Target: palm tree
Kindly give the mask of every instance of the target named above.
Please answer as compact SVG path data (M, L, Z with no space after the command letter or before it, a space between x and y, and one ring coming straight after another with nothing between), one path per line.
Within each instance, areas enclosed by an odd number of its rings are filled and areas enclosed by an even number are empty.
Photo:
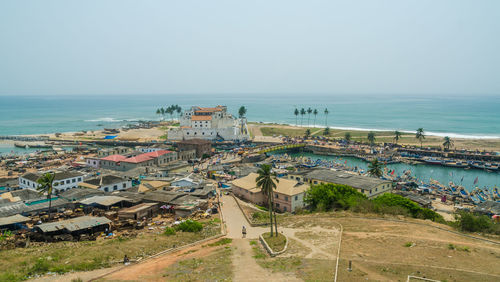
M166 112L164 108L163 107L159 110L161 111L162 119L164 119L164 116Z
M36 181L38 185L37 190L40 194L44 194L46 193L49 200L49 211L48 209L49 221L51 218L51 202L53 190L55 175L55 173L46 173Z
M444 139L443 147L447 150L449 150L452 145L453 147L454 142L452 140L449 136L445 136Z
M349 143L350 143L351 137L351 136L350 132L346 132L344 136L345 140Z
M394 139L396 144L397 144L399 139L400 139L402 134L400 133L402 132L396 131L394 133Z
M374 132L372 131L370 131L367 136L368 141L369 141L371 146L373 146L375 143L376 137Z
M301 108L300 112L301 118L301 127L303 124L303 118L306 113L306 112L304 108Z
M327 108L326 107L324 111L325 117L325 126L329 127L328 126L327 119L329 112Z
M262 192L267 196L268 201L268 205L270 220L270 233L273 237L273 218L272 214L273 208L273 199L274 189L276 189L278 181L277 177L275 173L271 172L271 166L266 164L262 164L258 171L258 176L256 180L257 187L260 187ZM277 225L275 221L276 229L276 237L277 235Z
M171 115L171 121L173 121L173 115L176 108L175 109L175 105L173 105L169 106L166 110L166 113Z
M176 111L179 116L179 123L181 118L182 108L178 105L176 105Z
M318 115L318 110L316 109L315 108L313 112L314 118L314 126L315 128L317 113Z
M310 107L307 109L308 117L308 127L310 123L310 116L313 111Z
M368 168L368 172L371 176L380 177L383 175L382 170L382 163L379 162L377 158L376 158L369 164Z
M242 105L239 109L238 113L239 117L239 118L243 118L246 115L247 109L243 106Z
M296 117L296 125L298 125L298 119L299 111L296 107L294 113L294 114Z
M306 140L311 134L310 128L309 130L308 128L305 132L304 138L305 136Z
M416 139L418 139L420 141L421 147L422 148L423 139L425 139L424 130L423 128L418 128L416 132Z
M161 113L161 112L162 111L158 108L156 111L156 113L159 117Z
M324 130L323 135L328 136L330 134L330 130L329 127L326 127Z

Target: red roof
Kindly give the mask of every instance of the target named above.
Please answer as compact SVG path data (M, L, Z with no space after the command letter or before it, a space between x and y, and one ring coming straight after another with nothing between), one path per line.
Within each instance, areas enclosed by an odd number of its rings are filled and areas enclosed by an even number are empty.
M105 157L104 157L99 160L104 160L108 161L119 162L124 160L128 158L126 157L121 155L115 154L117 155L112 155Z
M164 150L158 150L160 151L151 152L138 155L134 157L128 158L124 160L123 161L123 162L132 163L140 163L151 160L168 153L172 153L172 151Z

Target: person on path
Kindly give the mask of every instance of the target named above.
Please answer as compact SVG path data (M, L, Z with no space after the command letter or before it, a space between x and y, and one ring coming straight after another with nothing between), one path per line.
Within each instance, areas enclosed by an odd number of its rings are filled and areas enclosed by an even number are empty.
M246 236L246 228L244 225L242 228L242 237L245 238Z

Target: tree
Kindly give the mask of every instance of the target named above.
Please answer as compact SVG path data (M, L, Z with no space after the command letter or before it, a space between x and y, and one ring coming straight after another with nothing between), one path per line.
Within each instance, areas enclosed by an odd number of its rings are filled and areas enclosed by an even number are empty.
M164 119L164 116L166 112L164 108L161 108L160 111L161 111L162 119Z
M443 147L447 150L449 150L451 146L452 147L454 143L450 137L449 136L445 136L444 138Z
M165 111L166 113L171 115L171 121L173 121L173 116L175 109L175 105L172 105L168 107L167 108Z
M156 110L156 113L159 117L161 114L161 110L159 108Z
M394 139L396 144L397 144L399 139L400 139L402 134L400 133L402 132L396 131L394 133Z
M371 176L380 177L383 175L382 170L383 165L382 165L381 161L380 163L376 157L369 165L368 168L368 172Z
M325 126L329 127L328 126L327 118L329 113L329 112L327 108L326 107L324 111L325 117Z
M296 108L295 107L294 114L296 117L296 127L298 124L298 120L299 110Z
M258 176L256 180L257 187L260 187L262 192L267 196L270 221L270 233L273 237L273 218L272 214L273 208L273 201L274 189L276 189L278 181L276 174L271 171L271 166L263 163L257 172ZM276 234L277 232L277 225L275 221L276 227Z
M315 108L313 112L314 118L314 126L315 128L317 113L318 115L318 110L316 109Z
M351 139L351 135L350 132L346 132L344 136L345 140L349 143Z
M308 117L308 127L310 123L310 116L313 111L310 107L307 109Z
M373 146L375 144L376 136L374 132L372 131L370 131L367 136L368 141L369 141L371 146Z
M306 129L304 137L307 139L311 134L311 132L309 128L307 129Z
M330 130L329 127L326 127L324 130L323 135L328 136L330 134Z
M416 132L416 140L417 138L420 142L421 146L422 149L423 140L425 139L424 129L422 128L418 128Z
M179 116L179 123L181 118L182 108L178 105L176 105L176 111Z
M300 112L301 118L301 127L303 124L303 118L306 113L306 112L304 108L301 108Z
M51 218L51 202L53 190L55 175L55 173L46 173L36 181L38 185L37 190L40 194L44 194L46 193L49 200L49 211L48 209L49 221Z
M247 109L243 106L241 106L238 111L239 118L241 118L245 117L246 113L247 113Z

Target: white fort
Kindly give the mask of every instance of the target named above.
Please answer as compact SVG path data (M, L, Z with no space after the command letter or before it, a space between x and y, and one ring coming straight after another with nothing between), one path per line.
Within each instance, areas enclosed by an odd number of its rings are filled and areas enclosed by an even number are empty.
M194 106L190 110L184 112L180 120L180 127L168 131L168 139L173 140L203 139L214 140L219 139L235 141L244 141L250 138L245 118L237 118L227 112L227 106L208 107L210 108Z

